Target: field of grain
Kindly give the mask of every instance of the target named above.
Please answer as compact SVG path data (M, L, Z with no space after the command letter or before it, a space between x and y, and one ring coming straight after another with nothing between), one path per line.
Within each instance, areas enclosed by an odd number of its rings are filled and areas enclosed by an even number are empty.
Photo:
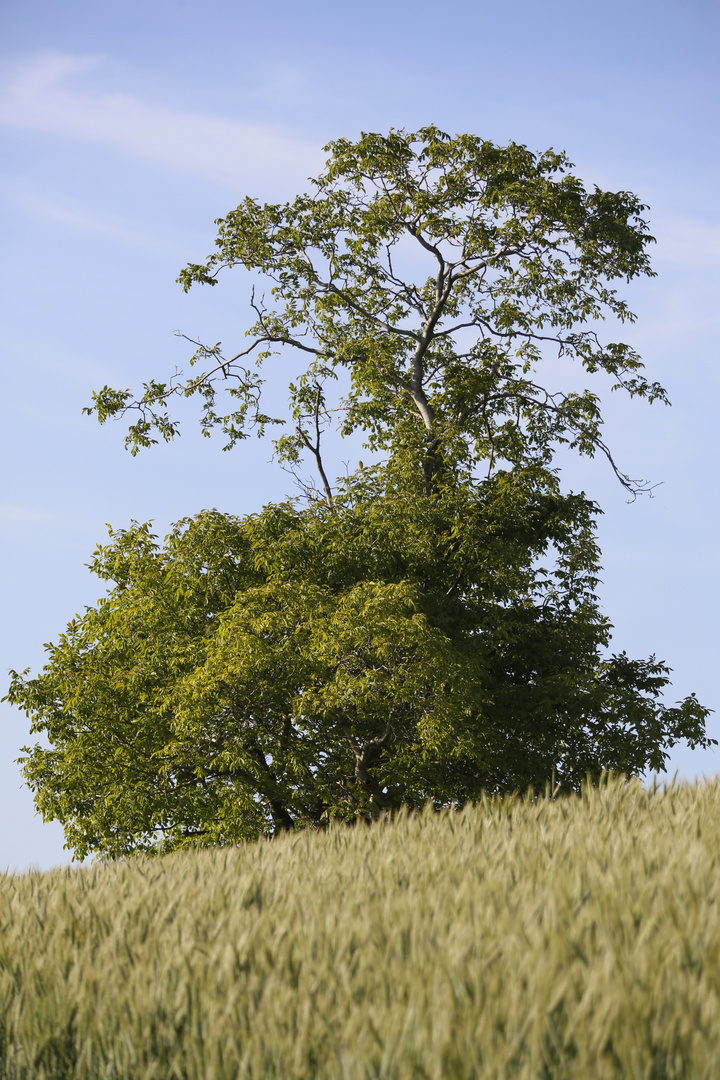
M720 782L679 785L653 792L614 781L579 798L491 800L461 811L407 815L374 825L294 834L237 847L0 878L0 1074L4 1080L166 1080L440 1080L560 1078L718 1078L720 1068Z

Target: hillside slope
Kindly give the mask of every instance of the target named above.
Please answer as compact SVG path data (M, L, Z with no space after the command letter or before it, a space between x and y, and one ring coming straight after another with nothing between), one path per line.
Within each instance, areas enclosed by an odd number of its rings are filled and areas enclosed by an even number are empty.
M0 1075L8 1080L146 1080L235 1080L469 1080L473 1079L720 1077L720 781L657 790L613 781L578 798L488 801L462 811L408 815L367 827L333 827L244 846L0 878Z

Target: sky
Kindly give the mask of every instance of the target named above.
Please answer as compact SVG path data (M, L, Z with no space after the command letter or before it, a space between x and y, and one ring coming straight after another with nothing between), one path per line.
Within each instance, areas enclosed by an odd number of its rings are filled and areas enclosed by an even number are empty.
M717 352L720 317L719 96L720 7L714 1L608 0L530 0L366 1L363 5L277 0L271 7L241 0L126 0L121 4L99 0L6 0L0 11L0 189L2 349L0 535L1 697L8 669L39 671L47 643L104 591L84 566L108 529L151 519L159 536L175 521L209 506L237 514L252 512L292 490L264 443L247 442L225 455L218 442L202 439L188 412L181 439L130 458L118 423L102 427L81 412L101 386L134 387L187 365L188 347L175 330L206 341L243 342L244 283L229 276L218 289L183 292L174 280L185 263L202 261L214 245L214 221L249 195L268 201L292 199L323 168L323 147L331 139L435 123L445 131L566 151L586 185L636 192L648 206L657 278L630 285L625 292L638 319L626 336L670 395L672 408L603 397L607 439L623 471L658 484L652 497L630 503L603 461L562 460L565 487L584 491L601 505L602 606L615 627L612 649L642 658L655 653L673 668L672 702L695 690L702 703L720 711L717 677L719 386ZM31 738L25 716L4 703L0 708L0 869L47 868L69 862L60 824L40 821L15 759ZM674 750L668 770L690 780L719 772L720 751ZM714 713L708 731L720 739L720 715Z

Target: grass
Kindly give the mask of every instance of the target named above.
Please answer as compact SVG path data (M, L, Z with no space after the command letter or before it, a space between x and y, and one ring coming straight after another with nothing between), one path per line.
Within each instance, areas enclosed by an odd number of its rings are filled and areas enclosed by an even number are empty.
M5 1080L182 1078L186 1080L440 1080L560 1078L718 1078L720 1069L720 783L680 784L654 792L613 780L579 798L492 800L460 811L404 816L368 827L333 827L321 834L306 832L238 847L0 878L0 1076Z

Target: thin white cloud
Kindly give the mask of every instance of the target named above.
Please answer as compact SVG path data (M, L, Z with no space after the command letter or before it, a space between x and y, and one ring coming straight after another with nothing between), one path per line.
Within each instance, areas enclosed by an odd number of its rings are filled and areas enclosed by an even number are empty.
M317 169L321 159L316 146L266 125L228 119L156 105L129 94L102 92L83 84L83 76L104 66L102 58L43 52L14 67L0 94L0 124L109 147L174 169L196 174L236 187L239 182L275 180L286 175L293 189Z
M21 188L18 184L0 184L0 193L6 201L20 207L35 216L47 218L67 226L71 229L113 240L124 246L162 255L171 255L181 260L184 256L184 249L179 245L172 244L159 239L156 234L131 227L121 221L93 213L66 202L39 197Z
M56 524L62 520L62 515L37 507L18 504L0 504L0 523L37 524Z

